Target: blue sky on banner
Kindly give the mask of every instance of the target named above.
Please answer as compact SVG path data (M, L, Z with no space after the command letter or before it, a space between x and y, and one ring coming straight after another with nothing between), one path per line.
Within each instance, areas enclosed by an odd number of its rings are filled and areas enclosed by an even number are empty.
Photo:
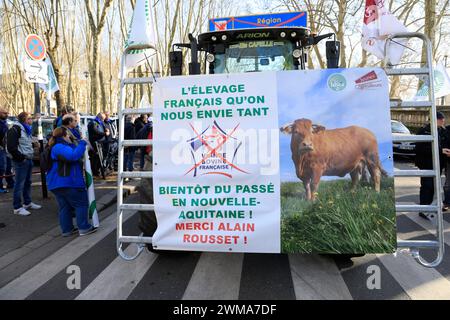
M355 125L369 129L376 135L379 146L380 160L384 169L391 175L393 174L393 166L390 160L392 156L392 138L390 122L390 110L388 106L383 109L379 103L379 96L370 90L350 90L355 88L355 80L348 76L352 69L336 69L332 70L312 71L304 72L300 71L282 72L278 73L279 117L279 123L280 127L295 120L305 118L309 119L316 123L324 126L328 129L342 128ZM297 181L298 179L295 175L295 169L292 162L290 146L291 136L280 134L280 174L282 181ZM337 73L344 75L347 79L346 89L342 92L334 92L328 88L328 80L330 76ZM302 75L307 73L308 82L298 82ZM324 177L325 180L332 180L338 177ZM367 73L374 69L366 69Z

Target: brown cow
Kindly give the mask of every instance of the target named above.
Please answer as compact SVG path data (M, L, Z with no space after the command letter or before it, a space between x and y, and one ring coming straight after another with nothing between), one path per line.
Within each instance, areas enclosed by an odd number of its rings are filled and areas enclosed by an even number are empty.
M322 176L336 176L343 177L347 174L350 174L352 181L352 187L356 188L360 178L363 169L367 166L374 183L375 190L379 193L381 176L383 170L380 165L377 140L374 134L367 129L355 126L340 129L328 130L323 126L313 125L312 121L307 119L300 119L291 124L283 126L280 130L284 133L292 135L291 144L292 158L295 165L297 177L303 181L305 187L307 200L314 200L319 183Z

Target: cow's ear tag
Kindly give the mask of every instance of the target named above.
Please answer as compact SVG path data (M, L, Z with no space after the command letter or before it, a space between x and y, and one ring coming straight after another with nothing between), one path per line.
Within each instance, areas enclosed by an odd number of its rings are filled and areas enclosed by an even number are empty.
M293 126L293 124L287 124L283 126L280 129L281 132L288 135L292 134Z

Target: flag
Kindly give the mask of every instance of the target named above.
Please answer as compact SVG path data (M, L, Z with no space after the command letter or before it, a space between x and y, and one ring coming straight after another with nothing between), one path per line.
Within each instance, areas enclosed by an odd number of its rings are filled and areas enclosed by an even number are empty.
M364 21L362 31L362 48L380 59L385 59L385 43L387 38L394 33L399 33L408 32L407 28L394 16L389 11L385 4L386 1L382 0L366 0L366 3L364 15ZM399 63L403 54L407 40L401 39L396 39L397 44L393 42L390 44L389 55L389 61L394 65Z
M91 220L91 224L95 227L99 227L99 219L97 210L96 206L95 191L93 176L90 162L89 158L88 147L86 149L84 157L85 179L86 186L88 193L88 199L89 205L88 209L89 219ZM86 126L82 127L83 132L83 136L88 137L88 131Z
M154 48L154 50L150 49L142 50L133 50L128 53L126 57L126 69L133 69L147 62L147 59L150 64L150 58L156 49L157 41L156 31L152 11L151 0L137 0L133 14L127 41L126 40L125 48L135 45L148 45Z
M434 90L436 99L450 95L450 78L445 67L441 64L438 64L434 71ZM425 81L417 92L416 96L414 98L415 101L425 101L429 100L429 81Z
M49 83L47 84L39 84L40 89L51 95L60 90L54 71L52 63L50 58L48 56L44 61L47 65L48 69L48 73Z

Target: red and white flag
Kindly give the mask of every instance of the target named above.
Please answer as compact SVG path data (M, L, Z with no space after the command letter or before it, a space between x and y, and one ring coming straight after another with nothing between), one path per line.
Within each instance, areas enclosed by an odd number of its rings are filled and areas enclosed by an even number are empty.
M393 15L389 11L385 4L386 0L366 0L366 2L362 32L362 45L363 49L381 59L385 59L385 42L389 35L396 33L408 32L407 28ZM402 39L395 39L397 43L391 42L389 52L389 61L394 65L399 63L403 54L407 41Z

